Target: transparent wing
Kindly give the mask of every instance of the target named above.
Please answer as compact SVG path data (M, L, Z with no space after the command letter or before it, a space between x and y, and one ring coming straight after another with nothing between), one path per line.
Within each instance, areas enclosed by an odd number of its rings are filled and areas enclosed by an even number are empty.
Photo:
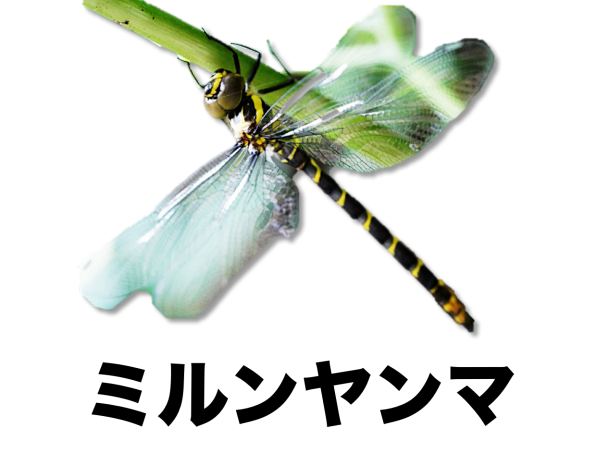
M333 72L344 64L349 64L352 70L360 69L361 87L371 86L375 84L388 74L405 66L415 59L413 54L416 40L416 20L414 14L404 6L379 6L366 19L352 26L326 58L320 68L329 73Z
M366 77L371 85L381 77L414 59L413 52L416 39L416 19L412 12L403 6L378 6L367 18L352 26L326 58L322 66L327 71L331 71L345 63L350 63L352 67L366 70ZM263 95L270 105L283 94L276 91ZM258 90L279 84L279 80L265 84L259 84Z
M396 70L390 71L382 64L368 72L357 63L346 62L331 69L325 63L282 96L260 122L260 133L267 137L300 143L304 149L324 164L365 172L394 165L415 154L432 141L449 122L460 114L481 87L492 68L493 56L488 46L481 40L463 40L456 43L441 46L431 54L399 66Z
M272 238L280 234L287 237L296 229L298 222L298 191L292 179L270 158L263 154L250 154L245 147L234 147L199 169L176 189L148 216L129 228L93 256L81 269L81 292L96 307L111 309L136 290L145 290L152 294L154 305L167 317L193 317L202 312L235 274Z

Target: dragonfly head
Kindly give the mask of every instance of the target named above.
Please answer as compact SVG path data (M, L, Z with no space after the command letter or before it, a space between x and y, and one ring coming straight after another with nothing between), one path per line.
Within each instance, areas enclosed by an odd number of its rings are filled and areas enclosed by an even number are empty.
M212 116L218 119L223 119L229 111L234 110L241 103L246 87L245 79L241 75L222 69L218 69L211 77L204 90L205 93L204 100L205 107Z

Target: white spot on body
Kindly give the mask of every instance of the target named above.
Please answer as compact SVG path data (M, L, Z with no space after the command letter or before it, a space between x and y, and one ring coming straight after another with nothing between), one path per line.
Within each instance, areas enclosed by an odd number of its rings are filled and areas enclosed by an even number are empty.
M230 119L229 119L228 123L229 127L234 135L235 140L239 140L242 136L242 132L248 133L249 129L253 123L252 121L246 121L242 110L238 115Z

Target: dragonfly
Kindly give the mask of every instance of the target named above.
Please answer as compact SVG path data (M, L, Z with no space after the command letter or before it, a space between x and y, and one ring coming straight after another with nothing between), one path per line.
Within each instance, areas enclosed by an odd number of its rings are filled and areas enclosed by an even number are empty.
M356 28L352 28L322 64L299 80L289 72L269 44L271 52L284 69L287 79L279 84L259 90L250 87L262 61L260 52L247 48L258 54L251 70L243 76L236 49L208 35L229 50L234 62L234 70L216 69L206 84L202 86L185 60L194 79L204 91L204 106L210 115L227 124L236 142L228 149L198 169L166 197L152 213L129 228L91 257L81 270L81 292L97 308L112 309L134 291L143 290L150 292L154 304L165 317L194 317L202 313L239 270L272 239L278 236L290 237L297 228L299 213L298 190L292 177L301 170L367 232L425 288L449 317L472 333L475 321L451 288L433 274L423 261L328 173L333 166L357 172L369 172L395 165L423 150L464 109L481 88L493 66L493 54L485 42L471 38L444 45L424 57L413 56L414 31L398 42L384 40L373 43ZM288 90L270 105L262 96L284 88Z

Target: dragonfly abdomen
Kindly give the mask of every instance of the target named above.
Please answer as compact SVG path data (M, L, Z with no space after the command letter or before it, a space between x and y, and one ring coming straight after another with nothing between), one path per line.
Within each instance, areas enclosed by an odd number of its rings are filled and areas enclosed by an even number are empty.
M474 328L474 320L467 312L464 305L455 294L452 289L434 275L421 259L400 240L396 237L356 199L339 186L335 180L323 170L320 164L314 159L309 157L296 146L286 146L283 151L288 163L298 169L302 169L316 184L354 219L358 220L367 231L406 269L431 293L439 306L457 323L464 326L468 331L472 332Z

